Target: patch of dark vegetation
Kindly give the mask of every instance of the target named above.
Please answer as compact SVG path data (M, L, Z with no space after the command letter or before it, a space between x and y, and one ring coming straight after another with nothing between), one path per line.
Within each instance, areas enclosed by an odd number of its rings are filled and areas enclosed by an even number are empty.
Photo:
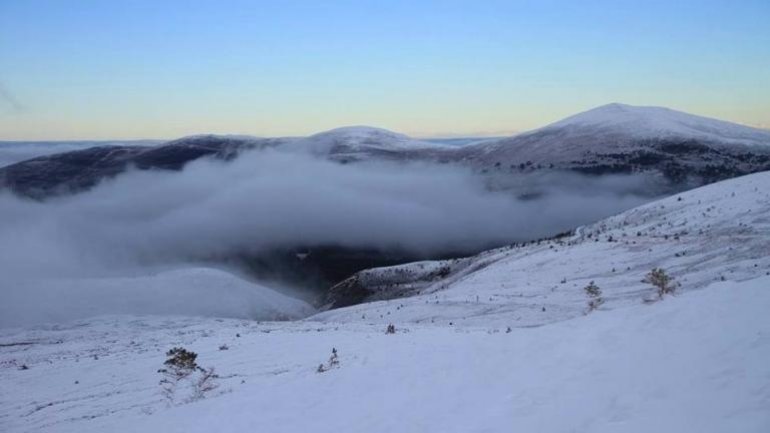
M203 157L211 157L223 160L230 160L243 150L259 146L270 146L270 139L254 142L232 137L205 135L184 138L156 146L99 146L35 158L0 168L0 189L8 188L18 195L39 200L62 194L72 194L88 190L104 180L112 178L130 169L149 170L181 170L188 163Z
M355 275L330 288L325 298L327 304L327 308L331 309L344 307L359 304L366 300L375 293L361 281L360 275Z
M347 279L358 272L368 269L385 267L425 260L443 260L471 255L502 245L486 245L475 249L438 251L431 254L419 254L403 250L384 250L345 247L329 245L278 250L249 254L241 254L236 259L211 257L212 262L226 261L242 269L259 280L270 280L294 287L301 287L311 291L307 293L308 300L317 305L327 304L330 288L345 282L336 289L341 298L346 300L334 307L348 306L361 302L371 294ZM448 274L449 270L441 268L435 271L434 279L439 279Z
M653 166L669 160L670 156L652 151L640 150L627 155L623 158L617 158L620 159L625 159L627 163L633 166L642 167Z
M629 152L602 153L587 155L584 159L572 162L571 170L584 174L592 175L625 174L652 171L659 171L668 181L674 190L680 190L695 186L702 185L770 169L770 151L743 147L732 147L717 143L712 143L695 140L678 140L660 139L643 141L636 145L642 149Z
M321 305L325 309L335 309L370 301L394 299L413 295L419 293L422 287L431 285L448 277L458 270L464 268L467 263L467 259L450 259L437 264L433 263L426 264L418 263L413 263L407 266L403 266L359 272L335 285L328 290Z
M610 164L610 163L587 164L585 165L574 166L573 171L583 174L600 176L598 175L617 174L631 174L633 171L633 167L627 164L617 163Z
M694 154L702 154L710 152L711 148L695 140L686 140L678 142L674 141L664 142L656 147L662 152L675 155Z

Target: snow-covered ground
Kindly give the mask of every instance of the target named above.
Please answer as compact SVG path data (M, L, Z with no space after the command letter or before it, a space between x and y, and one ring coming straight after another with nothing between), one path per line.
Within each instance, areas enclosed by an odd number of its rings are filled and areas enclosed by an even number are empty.
M649 305L603 311L540 327L505 329L506 320L491 317L487 325L467 328L430 325L397 325L396 335L385 335L383 326L318 324L312 322L262 323L247 321L183 318L110 317L56 326L0 332L0 430L4 432L120 432L155 431L195 433L259 431L282 432L425 432L508 432L512 431L647 432L653 431L766 432L770 426L770 276L740 283L721 282ZM164 351L179 345L198 352L200 366L217 368L219 387L203 400L185 404L179 401L170 405L161 393L159 368L163 367ZM339 367L317 374L317 365L326 361L334 347L339 353Z
M300 321L275 322L171 316L105 316L60 324L0 330L0 432L96 432L177 431L185 433L243 431L298 432L394 431L489 432L532 431L555 432L770 431L770 255L770 171L718 183L654 202L577 230L569 237L490 251L473 258L452 262L424 262L400 267L418 269L415 296L369 303L322 313ZM166 351L179 345L197 353L199 366L216 368L218 387L196 401L187 401L191 382L183 381L170 401L159 382ZM675 294L654 302L654 287L640 280L654 267L663 267L678 283ZM592 280L601 288L605 304L588 314L585 286ZM336 348L340 365L318 373L318 365L325 362ZM395 324L396 334L384 333L388 323ZM401 290L405 287L383 285L379 290Z

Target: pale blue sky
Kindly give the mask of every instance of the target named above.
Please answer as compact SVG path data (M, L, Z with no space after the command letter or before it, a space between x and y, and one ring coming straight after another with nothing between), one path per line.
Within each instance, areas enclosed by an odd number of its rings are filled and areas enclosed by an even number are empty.
M0 0L0 139L170 138L204 132L264 135L301 135L350 124L375 125L417 136L498 134L533 128L606 102L664 106L757 126L770 126L770 1L447 1L392 0L384 1L157 1Z

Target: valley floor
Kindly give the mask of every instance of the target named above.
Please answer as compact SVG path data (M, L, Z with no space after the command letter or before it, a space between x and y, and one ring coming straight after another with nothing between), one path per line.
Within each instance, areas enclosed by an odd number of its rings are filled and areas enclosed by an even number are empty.
M638 303L536 327L507 329L505 322L492 320L484 326L398 324L395 335L387 335L381 324L317 322L264 322L195 318L109 316L62 325L0 331L0 432L249 432L509 432L513 431L574 432L770 432L770 276L747 281L719 282L650 304ZM200 366L217 368L219 387L197 402L183 403L185 389L180 388L174 404L162 395L159 381L166 350L179 345L197 352ZM330 357L333 347L339 352L339 366L320 374L315 370Z

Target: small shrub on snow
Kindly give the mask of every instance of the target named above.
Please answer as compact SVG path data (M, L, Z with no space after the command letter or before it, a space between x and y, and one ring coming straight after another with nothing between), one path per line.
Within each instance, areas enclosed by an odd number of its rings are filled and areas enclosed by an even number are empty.
M589 312L594 310L604 303L604 299L601 297L602 293L601 289L592 281L584 289L584 290L590 298L588 304Z
M332 354L329 359L328 363L330 368L339 366L339 361L337 352L335 348L332 349Z
M662 268L653 268L645 277L642 281L652 285L656 288L658 299L662 299L665 294L670 294L674 292L676 285L668 274Z
M588 286L587 285L584 289L589 296L593 298L597 298L601 296L601 289L593 282L595 281L591 281Z
M389 324L386 329L386 334L395 334L396 330L394 325L393 324Z
M447 277L451 272L451 270L449 266L443 266L438 269L438 270L434 271L433 276L434 279L442 279Z
M317 371L319 373L325 372L333 368L339 368L339 361L338 354L336 348L332 348L332 354L329 358L325 366L323 363L318 366Z
M169 358L163 363L168 367L158 371L160 372L177 379L177 380L186 377L199 368L196 362L197 354L180 347L174 347L165 354Z
M180 386L187 391L188 397L183 402L189 402L198 400L204 398L206 394L218 387L216 380L219 376L215 372L213 367L206 369L199 366L196 361L198 355L181 347L174 347L166 353L167 359L164 363L166 367L157 371L164 376L159 383L162 387L162 392L170 404L173 404L177 398L178 390ZM197 373L197 377L194 377L194 373Z
M193 385L190 401L196 401L205 398L206 394L214 390L219 386L216 381L219 377L215 372L214 368L211 367L207 369L199 368L199 375Z

